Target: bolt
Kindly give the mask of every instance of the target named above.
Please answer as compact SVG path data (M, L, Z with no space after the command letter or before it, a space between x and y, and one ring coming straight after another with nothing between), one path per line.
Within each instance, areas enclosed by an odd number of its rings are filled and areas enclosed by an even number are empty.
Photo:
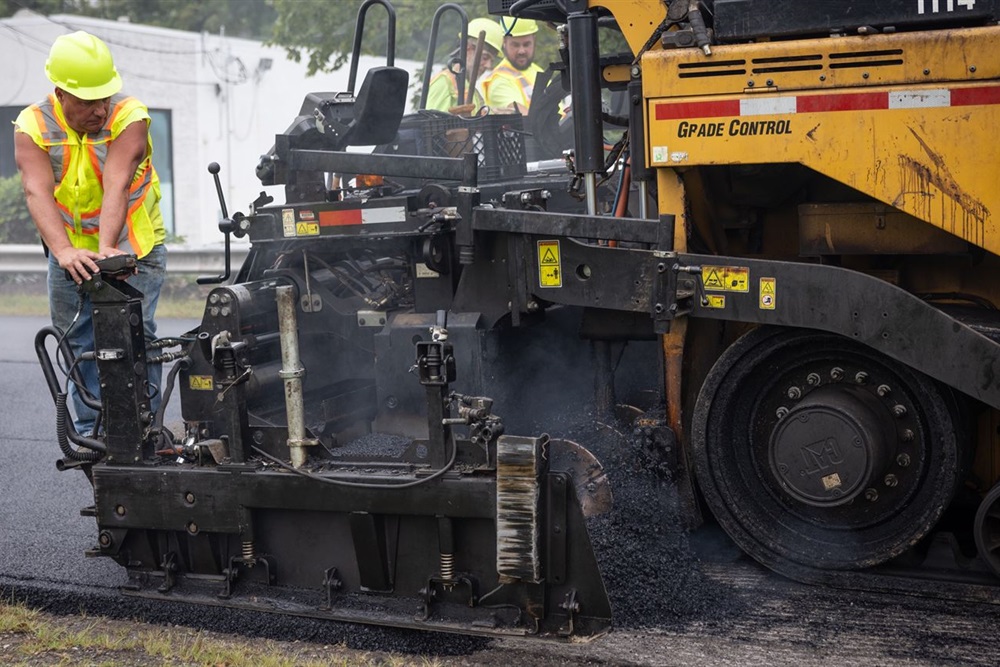
M816 386L820 384L821 380L821 377L818 373L812 372L807 375L806 380L808 384L812 386Z
M219 301L219 294L217 293L212 293L209 297L209 303L214 305L218 303Z
M911 461L909 455L905 453L902 453L897 456L896 461L899 466L904 468L909 466Z
M855 376L855 382L858 384L866 384L869 378L868 374L863 371L859 371Z
M898 405L893 406L892 411L895 417L900 418L904 417L907 413L906 407L901 404L896 404Z
M866 72L862 74L862 75L864 79L868 79L869 77L869 73Z
M190 534L194 535L198 533L198 526L194 521L190 521L186 526L187 530Z
M654 312L657 314L662 314L664 310L664 305L660 303L656 303L654 307Z
M882 384L878 386L876 391L879 397L885 397L891 393L891 389L888 385Z
M972 66L970 66L969 69L970 73L974 73L977 71L977 67L974 65Z
M119 516L123 516L126 514L126 510L124 506L119 504L115 508L115 513Z
M895 474L890 473L885 476L884 481L885 486L892 488L898 486L898 479Z
M753 80L749 80L747 83L747 87L751 87L751 89L754 85L754 81Z
M663 273L667 270L667 266L666 264L661 262L657 264L657 270L659 273Z
M102 531L99 536L99 545L105 548L110 547L113 541L110 534L106 531Z
M784 418L789 412L788 408L782 406L777 409L775 414L778 419Z
M185 501L189 504L193 504L195 501L195 497L193 493L189 492L185 494Z
M254 442L259 445L263 443L264 439L264 435L263 431L259 430L255 430L252 437Z
M821 82L826 80L826 75L820 75L819 79Z
M766 82L766 86L771 87L769 86L773 86L773 80L771 79L767 79Z
M786 394L789 399L796 400L801 398L802 394L801 390L797 386L793 386L788 388Z
M833 367L830 372L830 375L833 380L838 381L842 380L844 376L844 369L837 367Z
M873 488L870 488L865 491L865 497L868 501L872 502L876 502L879 498L879 494L877 490Z
M904 429L901 434L901 439L905 442L911 442L914 440L915 436L914 432L909 429Z
M925 76L930 74L930 70L929 69L925 69L924 68L923 73Z
M359 318L359 323L361 326L365 326L366 322L367 321L363 318Z

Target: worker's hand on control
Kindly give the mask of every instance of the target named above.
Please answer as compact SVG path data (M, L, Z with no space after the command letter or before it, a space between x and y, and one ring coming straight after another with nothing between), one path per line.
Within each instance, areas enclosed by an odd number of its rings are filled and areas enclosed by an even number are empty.
M105 246L101 245L98 252L105 258L129 254L117 248L110 246ZM138 273L138 268L135 268L131 274L116 274L115 277L119 280L127 280L130 276Z
M83 248L76 248L71 246L59 251L53 251L59 264L72 278L76 284L80 284L99 272L99 268L95 260L104 259L106 255Z

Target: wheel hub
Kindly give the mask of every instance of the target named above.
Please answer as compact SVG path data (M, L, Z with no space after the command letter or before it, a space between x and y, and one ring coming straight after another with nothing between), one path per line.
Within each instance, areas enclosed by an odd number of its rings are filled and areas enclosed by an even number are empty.
M891 429L891 417L865 390L849 387L831 388L815 390L783 416L772 433L769 444L770 469L780 487L797 501L816 507L834 507L849 503L871 486L873 480L883 472L893 452L894 439Z

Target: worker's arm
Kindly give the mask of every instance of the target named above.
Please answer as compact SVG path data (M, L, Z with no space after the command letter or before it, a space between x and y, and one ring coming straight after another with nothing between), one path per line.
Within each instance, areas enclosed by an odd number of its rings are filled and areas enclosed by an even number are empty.
M138 167L146 155L148 139L148 125L146 121L138 121L130 124L109 144L103 175L103 186L104 192L101 210L99 234L99 252L108 256L123 254L117 247L123 229L126 223L130 187Z
M71 243L64 228L64 223L54 197L55 183L49 155L33 141L27 133L15 132L15 160L20 173L29 212L44 242L56 259L60 267L68 271L77 284L99 271L94 259L102 259L103 255L84 248L75 248Z

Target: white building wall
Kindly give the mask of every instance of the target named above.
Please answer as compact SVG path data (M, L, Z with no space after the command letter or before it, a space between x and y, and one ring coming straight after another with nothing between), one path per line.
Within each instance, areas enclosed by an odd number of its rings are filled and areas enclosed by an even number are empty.
M221 214L214 185L206 166L218 161L229 213L248 210L248 205L264 189L279 202L283 200L283 187L263 188L253 173L260 156L272 146L275 134L282 132L294 121L306 93L317 91L347 91L349 64L336 72L307 77L305 64L288 60L283 49L249 40L67 15L43 16L23 13L0 21L0 106L28 106L53 90L43 71L50 44L61 34L84 29L107 41L124 82L123 92L137 97L152 109L168 110L172 113L173 193L164 192L164 199L173 194L174 234L184 239L183 245L194 249L222 243L216 222ZM358 87L369 67L384 65L384 58L362 56L358 70ZM396 60L396 66L409 70L412 87L419 62Z

